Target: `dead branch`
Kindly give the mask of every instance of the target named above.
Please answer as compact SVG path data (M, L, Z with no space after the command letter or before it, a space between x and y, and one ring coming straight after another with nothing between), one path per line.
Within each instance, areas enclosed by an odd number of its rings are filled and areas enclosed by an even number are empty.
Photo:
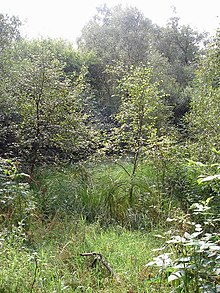
M85 257L89 256L93 256L95 257L92 263L91 267L95 267L96 263L98 262L96 261L100 261L106 268L117 281L118 282L120 283L120 278L115 274L113 270L108 263L103 257L101 253L91 252L87 253L81 253L80 256L85 256Z

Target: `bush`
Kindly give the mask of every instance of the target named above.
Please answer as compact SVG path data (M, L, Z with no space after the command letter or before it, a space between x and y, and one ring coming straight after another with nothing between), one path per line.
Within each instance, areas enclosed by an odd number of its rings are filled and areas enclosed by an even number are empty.
M166 219L173 224L170 233L170 238L162 249L168 249L168 253L161 254L148 264L148 266L155 265L160 268L159 272L160 278L168 277L167 281L175 288L175 292L219 292L219 274L220 260L219 256L220 246L220 238L219 227L220 221L219 216L219 206L216 201L219 201L220 181L220 174L213 174L213 168L217 171L220 165L217 163L213 165L203 165L193 162L196 167L202 167L204 172L206 168L206 174L202 173L197 180L197 185L203 190L207 187L213 196L204 198L198 202L194 202L191 208L192 213L180 218ZM199 199L203 193L201 191L198 197Z
M9 228L13 225L19 225L20 222L28 226L31 218L35 209L35 203L33 198L33 194L28 183L23 182L22 179L28 177L28 175L23 173L19 173L17 168L18 162L7 159L0 158L0 204L1 202L0 211L0 221L2 225Z

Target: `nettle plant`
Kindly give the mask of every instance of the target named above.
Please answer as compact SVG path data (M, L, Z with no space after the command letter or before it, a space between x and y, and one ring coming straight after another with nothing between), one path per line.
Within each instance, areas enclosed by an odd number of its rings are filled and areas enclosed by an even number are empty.
M169 238L163 247L158 249L158 251L166 250L166 253L161 254L153 259L147 266L154 266L159 267L158 281L162 282L166 278L169 285L173 288L173 292L220 292L220 238L219 227L220 219L216 211L214 195L206 199L194 204L190 207L191 213L181 217L172 219L168 217L167 221L172 225L172 229L168 232ZM219 196L219 186L220 174L214 174L206 176L201 175L196 182L201 185L208 185L218 194L215 196ZM215 164L218 171L220 164Z

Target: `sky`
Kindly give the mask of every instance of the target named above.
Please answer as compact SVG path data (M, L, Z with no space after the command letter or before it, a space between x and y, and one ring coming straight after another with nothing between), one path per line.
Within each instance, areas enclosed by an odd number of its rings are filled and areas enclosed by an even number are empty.
M123 7L130 6L137 7L146 17L152 20L152 22L162 26L167 23L168 18L172 16L173 7L176 7L177 15L181 20L181 24L187 24L201 32L205 31L213 35L220 26L220 0L133 0L0 0L0 13L18 16L23 23L22 32L23 36L30 38L46 37L55 38L62 38L74 43L79 36L83 26L96 14L96 8L106 3L109 8L121 3Z

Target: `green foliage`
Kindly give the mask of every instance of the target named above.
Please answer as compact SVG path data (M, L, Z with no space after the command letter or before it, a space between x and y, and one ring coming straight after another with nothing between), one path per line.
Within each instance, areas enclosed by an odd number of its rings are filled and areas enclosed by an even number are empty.
M10 101L4 96L5 86L5 75L7 74L4 65L7 60L5 55L5 51L12 46L12 44L20 39L20 31L19 31L21 24L20 20L14 16L9 17L8 15L4 15L0 13L0 65L1 69L0 78L0 153L1 157L4 152L9 152L9 149L7 147L7 142L13 140L14 138L13 132L10 126L10 124L13 119L13 113Z
M193 98L191 104L191 112L186 116L185 120L187 123L189 134L192 142L192 156L195 160L203 158L203 160L208 160L210 156L210 151L214 145L214 147L218 148L220 128L219 129L220 121L219 114L220 110L219 106L220 92L219 80L220 62L219 56L220 42L219 33L218 31L216 37L207 50L205 57L201 59L199 68L197 69L195 84L193 88Z
M219 141L219 32L201 60L194 83L190 84L194 75L197 54L201 53L199 44L203 37L188 26L179 26L179 18L173 17L165 28L156 27L135 8L117 6L109 10L105 5L83 30L79 45L81 51L73 49L71 45L61 40L51 40L19 41L19 19L0 15L0 62L1 66L0 83L0 150L3 157L14 157L25 163L33 177L19 172L17 161L0 158L0 238L1 252L0 292L171 292L219 292L219 179L219 152L216 148ZM99 261L92 269L90 261L80 258L80 252L99 252L109 261L120 281L109 274ZM158 250L153 251L154 261L146 266L155 241L149 231L159 227L170 229L164 236L158 235L158 241L165 253L158 256ZM187 111L190 98L191 111L185 119L189 140L185 143L171 123L180 123L180 117ZM60 162L60 158L69 164L48 168L50 162ZM83 164L80 159L87 158L93 151L95 156ZM114 160L107 160L106 156L113 155ZM99 124L99 117L107 124ZM47 167L42 168L42 163L47 163ZM151 268L154 264L160 269ZM101 156L104 152L106 162ZM194 161L199 157L201 162ZM128 232L125 227L133 231Z
M106 5L98 9L97 13L91 21L83 28L81 36L78 43L80 49L86 52L95 52L97 59L96 65L90 67L93 87L95 88L97 97L97 103L104 118L109 123L108 116L115 113L120 102L120 96L111 96L114 92L112 89L115 79L109 77L105 70L107 65L112 65L116 62L120 62L126 66L132 65L141 66L142 64L153 67L155 75L154 77L157 82L163 79L165 82L159 85L167 93L167 100L174 108L175 122L179 124L182 117L188 111L189 97L182 94L186 86L192 81L197 62L197 55L202 54L201 43L206 36L194 30L189 26L180 26L180 19L176 17L172 17L166 27L160 27L154 24L135 8L131 7L122 8L120 5L109 9Z
M17 226L12 226L10 230L5 229L0 231L0 243L1 247L0 258L2 265L0 283L0 292L30 292L30 286L27 285L26 278L30 278L32 271L32 259L28 250L26 246L27 237L24 231L22 223Z
M133 159L133 169L130 175L131 178L130 199L131 206L133 201L133 182L139 161L146 153L146 151L149 147L149 143L152 133L157 133L158 136L162 135L168 128L168 118L170 114L169 107L165 105L164 98L165 95L161 92L157 83L153 81L153 73L151 69L152 68L132 66L125 68L121 65L109 69L119 77L117 88L117 95L121 96L121 103L118 112L115 116L115 122L116 126L113 130L113 135L111 134L106 146L106 149L112 148L114 153L131 155Z
M80 149L85 151L94 133L89 134L88 129L89 127L89 112L84 108L87 103L85 95L89 95L86 85L85 77L87 72L83 66L81 73L72 81L67 77L64 71L64 66L55 56L49 42L43 40L29 42L25 41L18 43L14 46L13 50L8 52L8 61L10 65L5 64L7 75L5 75L5 85L4 92L5 100L9 101L10 109L15 117L10 126L14 131L17 155L29 163L31 174L37 162L60 155L71 157ZM88 125L86 127L85 121Z
M158 179L157 188L163 192L165 197L170 197L176 201L179 201L180 205L185 212L188 212L190 206L197 202L204 201L211 196L213 197L212 203L213 201L212 209L216 216L219 212L219 184L218 180L219 168L219 151L213 148L211 156L212 156L212 161L216 161L211 164L205 164L201 162L196 162L190 159L188 159L189 155L188 151L185 147L178 144L174 141L163 141L162 139L159 143L152 141L152 147L155 147L148 156L148 163L150 157L151 159L153 168L157 170L156 174Z
M173 193L175 193L175 186L178 179L178 175L177 172L180 167L181 163L181 157L182 155L178 141L179 136L176 130L171 128L172 132L170 130L169 135L164 134L159 136L158 135L157 131L152 131L151 135L148 140L148 148L146 153L146 157L143 158L144 163L150 165L154 170L155 178L155 182L157 189L164 193L166 197L167 196L173 196Z
M187 230L186 232L170 230L171 239L166 241L166 246L170 247L170 252L155 257L153 261L147 264L150 266L155 265L160 268L159 274L162 279L168 276L167 280L170 285L175 288L175 292L218 292L219 287L218 283L219 267L220 264L219 259L219 253L220 249L219 242L220 233L213 232L213 228L218 226L219 219L212 218L212 221L207 215L207 203L193 205L192 209L195 208L196 215L201 214L205 215L206 220L203 225L190 221L190 219L168 219L169 222L176 223L187 226ZM164 246L161 250L165 248Z
M170 252L160 255L147 265L155 265L161 268L159 272L161 278L168 276L168 282L175 288L175 292L219 292L219 267L220 263L219 258L219 253L220 249L219 242L220 237L219 230L219 225L220 221L219 217L219 210L216 214L216 207L218 207L213 197L209 197L202 201L193 204L191 207L192 214L177 218L167 219L168 222L172 223L173 227L170 232L171 238L166 241L166 245L170 248ZM218 174L206 177L203 176L198 179L198 184L213 185L214 190L219 193L219 178ZM193 216L193 222L191 219ZM164 246L161 250L165 248Z
M78 48L84 52L93 52L96 56L96 62L95 62L89 66L90 77L91 83L95 91L97 107L99 109L103 123L108 124L101 127L107 127L111 120L109 116L115 113L120 103L120 97L114 95L114 79L111 81L109 75L106 71L106 66L112 64L116 61L120 61L124 64L140 64L141 62L145 62L150 50L151 33L154 28L150 20L146 19L140 11L131 7L123 8L119 5L110 9L105 5L102 7L97 9L97 13L89 23L83 28L81 36L78 41Z
M164 132L167 126L167 117L169 114L169 109L163 101L164 95L158 88L158 84L152 82L153 77L153 73L150 68L142 67L135 67L131 66L128 71L123 73L118 85L119 95L121 95L121 104L118 112L116 115L116 120L119 125L117 129L117 140L124 144L132 152L136 153L138 149L143 148L147 139L156 128L159 134Z
M187 77L184 73L187 68L183 66L188 66L193 65L193 62L196 61L197 55L200 50L200 44L203 39L204 41L205 35L200 33L199 33L191 28L189 25L185 26L186 25L180 25L180 18L174 16L169 19L167 26L160 31L160 37L157 44L159 50L163 55L167 57L169 61L175 65L173 69L180 70L179 75L176 71L176 76L179 77L178 81L182 84L188 80L184 78Z
M24 292L38 290L76 292L81 289L86 290L94 290L102 292L121 292L123 287L127 290L153 292L170 292L171 287L180 291L186 289L190 292L199 286L206 288L211 288L217 280L216 271L218 263L218 221L215 215L214 200L208 198L194 205L194 215L184 215L180 209L170 207L171 203L158 189L156 183L162 174L157 175L154 166L140 165L134 180L135 201L132 210L128 203L128 193L130 178L121 166L122 162L118 161L117 164L83 165L74 166L67 168L41 171L36 179L34 191L38 212L28 231L24 230L23 221L17 226L12 226L10 234L5 230L1 230L1 244L2 248L0 256L2 267L1 287L8 291L19 291L22 285ZM158 250L152 251L155 246L162 245L164 241L163 236L157 239L153 238L149 228L156 228L163 224L172 226L170 233L172 237L165 245L167 252L153 260L162 270L158 273L156 269L145 265L152 255L158 255ZM93 259L86 260L79 257L80 252L101 252L121 281L119 284L99 262L95 268L90 268ZM215 191L217 177L206 172L204 177L200 177L200 185L211 183ZM162 145L158 145L161 155L167 156L167 145L164 141ZM123 162L123 166L129 174L133 168L132 164ZM142 230L129 232L119 225ZM79 215L89 221L91 225L86 225L84 220L79 220ZM170 217L169 222L165 223L166 216ZM108 229L102 228L108 224ZM208 207L212 202L213 208ZM174 215L179 216L177 220ZM110 227L113 222L114 226Z
M58 59L63 66L63 69L70 79L74 81L75 76L80 74L83 65L87 67L91 65L95 62L96 57L95 59L94 53L91 52L87 53L80 51L74 48L72 44L68 42L61 39L56 40L52 39L45 39L43 43L47 43L48 48L50 48L50 50L54 55L56 59Z
M151 34L154 28L152 22L144 17L142 13L136 8L131 7L123 8L119 5L110 9L105 5L102 7L97 9L97 13L89 23L83 28L81 37L78 41L79 47L83 49L83 50L94 51L104 64L110 64L114 61L121 61L126 64L137 64L146 60L150 46Z
M10 227L14 225L21 225L29 226L35 209L35 204L32 191L30 189L29 184L21 181L22 178L29 178L29 176L23 173L18 173L16 162L13 162L12 160L0 158L0 200L1 204L0 213L0 222L3 227Z
M13 16L9 17L8 15L3 15L5 14L0 13L0 25L1 29L0 34L0 55L2 54L3 50L9 46L14 40L16 40L20 39L20 33L19 29L21 25L21 22L17 17Z
M168 99L170 104L174 106L175 123L179 125L184 114L188 112L189 102L191 98L191 93L184 91L190 84L194 78L196 68L198 61L198 56L201 56L203 52L203 43L206 37L207 36L196 31L189 26L181 25L180 23L180 19L174 15L169 21L165 27L160 28L158 35L155 41L155 45L156 49L165 60L167 60L169 67L166 64L167 71L167 75L165 78L165 84L164 84L166 92L169 96ZM164 71L164 66L158 68L162 71Z

